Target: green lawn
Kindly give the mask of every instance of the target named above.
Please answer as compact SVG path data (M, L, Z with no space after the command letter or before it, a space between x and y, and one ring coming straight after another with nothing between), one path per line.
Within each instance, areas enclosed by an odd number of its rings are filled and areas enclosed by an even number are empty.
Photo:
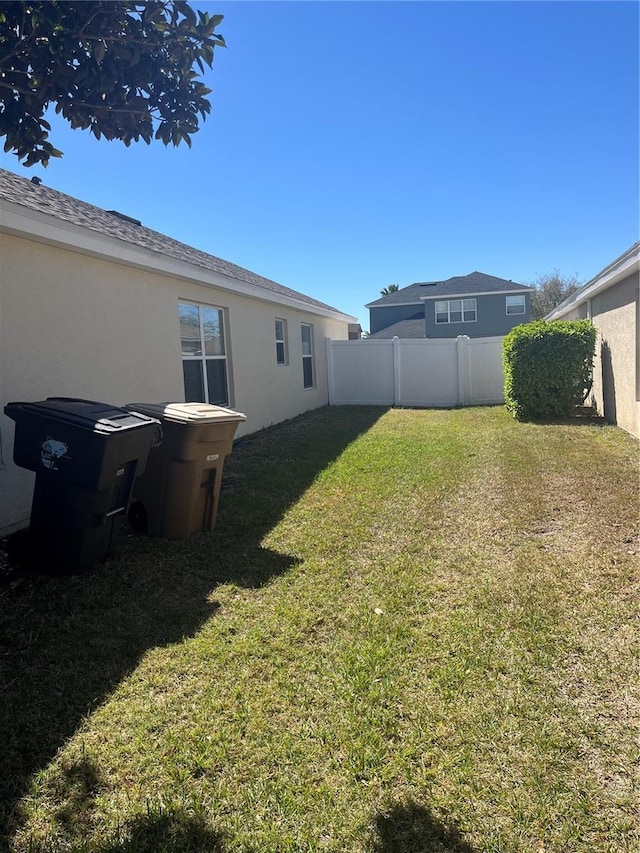
M181 543L125 536L115 558L88 576L33 580L0 596L0 811L10 851L273 853L509 853L620 853L640 850L638 818L638 443L622 431L586 419L559 425L518 424L501 407L438 411L347 407L321 409L242 441L228 460L216 531Z

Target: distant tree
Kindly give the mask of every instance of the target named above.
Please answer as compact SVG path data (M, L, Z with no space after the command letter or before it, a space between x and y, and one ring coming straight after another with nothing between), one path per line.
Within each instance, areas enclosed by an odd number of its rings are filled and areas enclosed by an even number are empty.
M531 320L543 319L551 310L580 288L581 284L576 276L562 276L556 268L552 273L540 275L536 281L529 283L536 288L531 294Z
M380 291L381 295L385 296L398 291L400 286L396 284L391 284Z
M191 146L191 138L212 107L205 96L211 92L198 78L206 66L212 67L215 47L226 46L223 37L214 32L223 16L194 11L184 0L137 2L130 0L46 0L42 2L1 2L0 7L0 138L5 137L4 151L13 152L26 166L47 165L51 157L63 156L48 140L49 123L42 117L50 104L76 129L89 129L97 139L120 140L128 145L141 139L148 144L154 139L176 146L182 141Z

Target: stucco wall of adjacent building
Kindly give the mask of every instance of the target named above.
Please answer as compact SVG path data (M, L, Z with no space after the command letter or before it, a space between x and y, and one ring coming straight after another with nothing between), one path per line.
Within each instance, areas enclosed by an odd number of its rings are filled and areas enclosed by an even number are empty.
M589 314L588 301L585 301L563 314L561 319L564 321L570 321L584 319L589 319Z
M2 413L8 401L35 401L50 396L69 396L100 400L118 405L134 402L184 401L178 310L179 299L217 307L225 311L231 393L230 406L248 415L238 432L240 436L328 403L325 338L348 339L348 322L255 298L59 248L7 234L0 234L0 447L0 533L28 520L34 475L12 464L13 422ZM313 325L315 387L304 390L300 323ZM275 318L287 320L289 364L276 365Z
M640 399L638 353L638 335L640 327L639 288L639 275L635 273L593 297L591 301L591 318L598 332L594 365L594 379L592 398L598 410L607 420L617 424L635 436L640 437Z

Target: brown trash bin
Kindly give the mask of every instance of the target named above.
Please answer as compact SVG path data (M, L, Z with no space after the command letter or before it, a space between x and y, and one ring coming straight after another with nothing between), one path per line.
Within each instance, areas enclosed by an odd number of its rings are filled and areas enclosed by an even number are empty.
M136 480L129 517L132 526L151 535L171 539L183 539L194 533L211 531L215 524L217 514L224 459L230 453L238 425L246 419L245 415L227 408L203 403L136 403L127 405L126 409L148 415L160 421L150 450L145 473Z

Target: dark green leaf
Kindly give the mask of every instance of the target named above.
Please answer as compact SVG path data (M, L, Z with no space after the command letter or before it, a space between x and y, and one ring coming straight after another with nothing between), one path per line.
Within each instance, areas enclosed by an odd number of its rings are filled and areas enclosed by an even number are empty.
M197 131L197 118L210 113L211 105L205 97L211 91L199 81L206 65L212 66L215 47L225 46L223 37L213 32L223 16L194 11L182 0L135 2L131 0L114 0L103 6L100 16L94 15L98 4L71 0L40 3L3 3L0 15L0 43L7 58L0 69L16 89L0 86L0 136L5 136L4 149L15 152L29 166L60 154L44 144L49 126L41 117L50 105L76 129L89 129L97 138L120 139L127 145L140 139L148 142L154 137L166 144L191 143L190 134ZM17 92L26 74L31 93ZM40 120L40 128L29 119Z

